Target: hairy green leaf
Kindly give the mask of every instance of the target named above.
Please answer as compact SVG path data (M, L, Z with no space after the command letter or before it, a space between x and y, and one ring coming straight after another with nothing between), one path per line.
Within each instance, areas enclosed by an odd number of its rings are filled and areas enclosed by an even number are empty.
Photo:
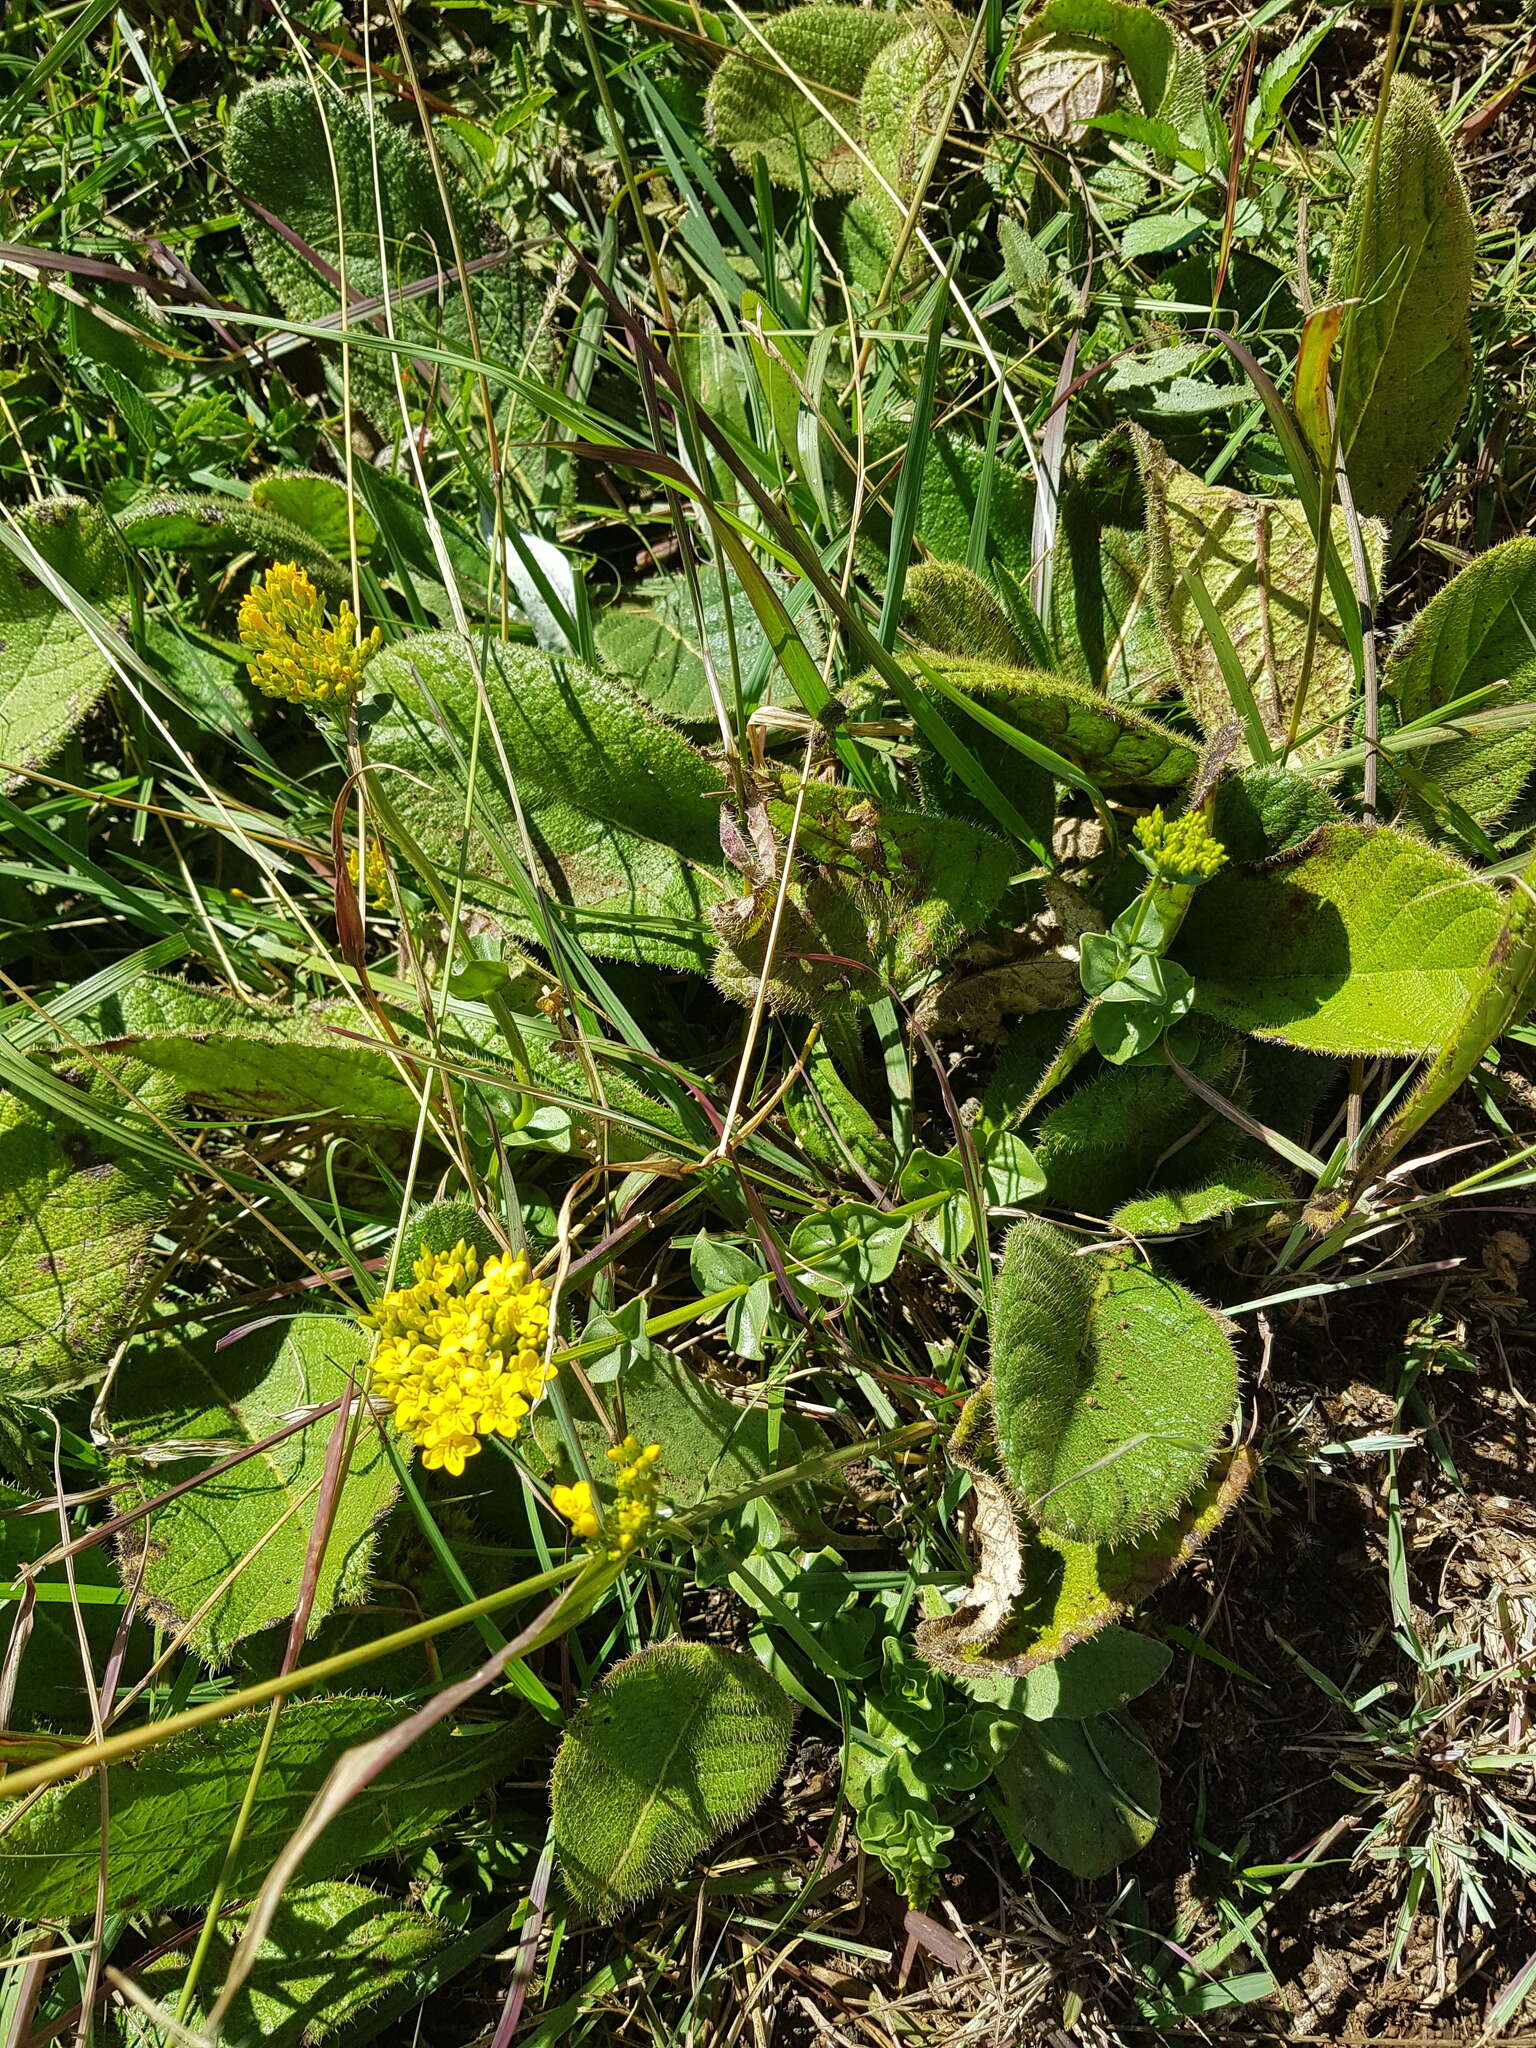
M951 11L934 7L927 15L912 17L900 36L879 48L868 68L859 102L857 128L869 163L860 165L862 198L889 238L898 234L948 110L957 72L966 50L967 25Z
M1238 1158L1229 1162L1216 1175L1197 1184L1173 1188L1127 1201L1116 1210L1110 1222L1116 1231L1132 1237L1171 1235L1228 1216L1254 1203L1283 1203L1295 1199L1295 1190L1282 1173L1260 1160Z
M85 626L5 547L0 547L0 788L13 789L46 763L96 704L112 678L111 665ZM61 497L27 507L18 517L25 536L64 582L126 632L127 618L120 606L126 586L124 554L111 524L101 514L78 499Z
M1175 789L1192 780L1199 762L1196 750L1187 740L1131 706L1113 702L1061 677L946 655L931 664L953 686L1105 785ZM975 744L978 729L964 720L965 736ZM988 750L1002 742L985 741Z
M335 1417L325 1417L188 1491L125 1531L119 1555L125 1586L142 1585L145 1607L158 1622L175 1629L192 1622L190 1643L206 1661L222 1665L245 1636L289 1620L298 1602ZM116 1465L125 1507L152 1496L208 1459L209 1444L223 1453L253 1445L276 1432L299 1410L333 1401L362 1380L370 1342L352 1321L339 1317L308 1314L262 1324L242 1335L193 1332L185 1340L145 1339L127 1355L110 1408L116 1440L156 1455L148 1466L130 1454ZM316 1586L310 1625L317 1627L335 1605L356 1604L366 1593L378 1524L396 1497L397 1483L376 1425L353 1403L349 1419L353 1440Z
M91 1041L108 1049L123 1050L170 1077L193 1100L258 1118L307 1115L327 1120L339 1117L366 1124L413 1128L418 1114L416 1099L384 1050L349 1042L338 1030L374 1038L374 1027L350 1003L300 1016L272 1002L243 1001L169 978L144 977L91 1016Z
M1204 732L1213 736L1239 716L1188 578L1198 576L1247 678L1252 697L1271 741L1285 741L1304 672L1316 556L1314 535L1298 500L1264 499L1208 483L1173 463L1158 444L1142 437L1151 593L1181 689ZM1353 659L1331 590L1325 579L1299 731L1316 736L1296 750L1303 759L1329 753L1356 691ZM1384 537L1379 522L1367 521L1363 538L1379 573ZM1332 536L1341 553L1349 544L1344 513L1334 510Z
M374 123L360 102L298 80L265 82L243 95L228 118L223 165L235 190L252 209L245 232L257 269L285 314L309 324L337 315L342 266L353 303L433 279L432 289L398 299L393 315L397 335L468 351L470 337L456 255L472 266L504 249L504 238L449 171L446 175L451 222L428 154L401 128L382 116ZM486 355L523 370L541 304L531 268L507 251L510 260L479 266L469 280L481 348ZM382 357L355 350L353 384L383 421L397 416L393 375ZM515 431L504 444L509 461L520 459ZM264 215L286 228L305 248L296 247ZM399 366L408 383L415 373L408 359Z
M561 1874L579 1905L609 1920L681 1875L766 1798L785 1763L794 1713L790 1700L753 1657L711 1645L671 1643L656 1646L614 1666L568 1725L553 1768L551 1795L554 1835Z
M1237 1390L1236 1354L1219 1321L1194 1296L1123 1249L1077 1254L1075 1240L1041 1218L1029 1217L1009 1234L997 1279L992 1346L994 1406L1003 1467L1025 1506L1043 1525L1079 1542L1122 1543L1156 1528L1199 1490L1233 1412Z
M1338 1055L1412 1053L1437 1049L1454 1032L1485 968L1504 919L1499 896L1454 858L1388 827L1373 832L1342 823L1324 828L1292 852L1256 870L1225 872L1199 891L1178 939L1178 958L1195 979L1197 1008L1229 1025L1308 1050Z
M1026 654L1000 602L976 574L961 563L932 560L910 568L904 586L904 627L921 645L947 655L967 655L1006 667L1019 668L1026 666Z
M1231 1150L1232 1129L1167 1066L1107 1067L1057 1105L1042 1119L1034 1145L1053 1207L1105 1218L1117 1205L1159 1181L1186 1184L1222 1163ZM1206 1029L1188 1063L1199 1077L1228 1095L1240 1092L1241 1041Z
M258 510L277 517L300 529L334 558L344 562L350 557L354 530L359 555L368 555L378 538L378 526L364 504L354 503L349 521L347 488L339 480L316 472L300 470L278 470L256 479L251 485L251 504Z
M1328 285L1329 300L1357 300L1346 313L1337 357L1341 366L1335 392L1339 446L1359 512L1388 519L1397 512L1424 468L1442 451L1459 419L1471 382L1470 308L1476 231L1464 186L1439 128L1436 106L1421 85L1399 74L1391 84L1375 185L1363 165L1336 238Z
M1396 645L1384 680L1404 722L1419 719L1494 682L1508 686L1497 702L1527 702L1536 697L1536 539L1516 538L1472 560L1419 614ZM1413 758L1440 789L1484 826L1493 826L1516 801L1536 760L1536 725L1525 729L1456 739Z
M702 967L714 954L704 923L707 908L722 899L719 813L722 773L673 729L617 685L575 663L523 647L493 643L483 652L484 705L481 711L470 649L449 634L430 634L396 644L370 662L366 675L377 711L365 741L369 758L399 771L383 783L387 801L425 852L451 877L459 866L465 784L478 730L476 805L465 856L470 891L525 936L538 937L497 846L516 858L523 841L502 766L509 770L526 819L552 922L567 922L591 950L642 963Z
M1184 137L1198 134L1204 107L1204 64L1197 47L1162 13L1129 0L1052 0L1029 21L1029 40L1052 36L1083 37L1116 50L1125 62L1145 114L1167 121Z
M307 529L277 511L264 509L253 501L222 494L199 494L173 491L152 494L136 501L117 516L118 531L132 546L178 552L215 551L230 557L252 553L263 563L292 562L306 570L319 588L337 597L350 591L349 571Z
M331 1881L291 1885L284 1893L246 1979L229 2008L224 2033L230 2041L261 2042L264 2048L319 2048L436 1955L453 1939L454 1930L443 1922L355 1882ZM179 1949L134 1971L136 1982L165 2009L175 2013L186 1961ZM210 1995L226 1976L248 1916L234 1912L220 1917L210 1945L203 1982ZM164 2032L142 2012L126 2004L120 2016L123 2040L137 2048L160 2048ZM194 2026L204 2022L203 1999L197 1998L188 2016Z
M1000 1476L999 1448L994 1433L991 1384L967 1400L949 1447L951 1460L973 1480L972 1537L978 1553L974 1580L950 1613L927 1619L918 1628L915 1645L923 1655L973 1690L1027 1676L1066 1657L1131 1612L1201 1549L1241 1495L1256 1466L1251 1451L1226 1452L1214 1460L1191 1499L1157 1528L1119 1544L1074 1541L1022 1519L1013 1495Z
M802 169L813 193L853 193L860 184L860 165L851 148L807 97L802 80L848 136L859 135L857 102L874 56L903 31L904 16L851 5L814 4L795 7L760 24L761 37L748 34L718 66L706 101L706 119L711 136L750 174L754 158L761 155L774 182L796 192L802 188Z
M1318 781L1275 767L1251 767L1223 775L1218 783L1210 830L1224 848L1231 867L1248 865L1292 849L1323 826L1338 821L1338 808Z
M1038 1849L1080 1879L1100 1877L1147 1845L1154 1834L1160 1809L1160 1773L1155 1755L1127 1722L1110 1714L1082 1719L1024 1723L1016 1742L998 1764L995 1781L1002 1800L1003 1820L1017 1854L1026 1845Z
M101 1138L82 1124L52 1118L12 1095L0 1098L0 1392L7 1398L38 1399L89 1384L100 1376L135 1310L137 1293L151 1267L151 1237L171 1206L167 1171ZM107 1108L121 1100L103 1075L91 1081L88 1092ZM138 1093L157 1100L141 1069ZM161 1088L157 1099L163 1108L170 1091Z
M112 1822L106 1836L106 1904L110 1912L136 1913L205 1905L222 1870L269 1716L262 1707L184 1734L105 1768L105 1795ZM301 1880L314 1881L432 1839L446 1819L516 1764L503 1728L494 1725L460 1733L441 1725L427 1732L348 1803L345 1825L327 1828L301 1866ZM291 1700L280 1715L242 1846L223 1875L237 1898L258 1886L343 1752L396 1726L406 1711L388 1699L357 1696ZM68 1919L95 1911L102 1850L103 1787L95 1773L7 1805L0 1817L0 1913L13 1920Z

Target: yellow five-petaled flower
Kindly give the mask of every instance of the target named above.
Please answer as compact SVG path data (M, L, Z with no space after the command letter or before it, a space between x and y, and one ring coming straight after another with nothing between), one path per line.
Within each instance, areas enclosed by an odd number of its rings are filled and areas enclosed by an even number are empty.
M357 617L344 601L333 624L326 624L323 598L308 574L294 563L278 563L250 588L240 606L238 629L253 681L266 695L344 710L358 691L365 664L378 649L382 636L377 628L360 640Z
M616 1467L613 1477L615 1500L611 1518L606 1519L594 1498L590 1482L583 1480L571 1485L556 1485L551 1492L552 1505L582 1539L603 1548L614 1562L631 1552L655 1518L660 1479L655 1467L662 1453L659 1444L642 1445L633 1435L627 1435L622 1442L606 1451L607 1462Z
M549 1293L531 1273L526 1255L494 1254L482 1261L462 1239L449 1252L424 1251L415 1262L413 1284L390 1291L363 1319L381 1338L370 1367L373 1390L393 1403L395 1422L423 1452L423 1465L459 1475L488 1434L513 1438L555 1370L544 1359L549 1313Z

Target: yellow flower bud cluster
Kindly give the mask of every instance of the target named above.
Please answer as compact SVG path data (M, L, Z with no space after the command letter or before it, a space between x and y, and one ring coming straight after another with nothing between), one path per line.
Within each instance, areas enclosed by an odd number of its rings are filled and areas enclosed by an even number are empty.
M295 702L345 708L357 692L366 663L380 646L382 637L377 628L360 641L356 615L344 601L334 624L326 625L323 599L308 574L294 563L275 564L249 589L239 609L238 638L246 649L253 683L268 695Z
M1201 811L1191 811L1168 821L1159 806L1137 822L1134 836L1164 879L1194 885L1212 878L1226 862L1226 848L1213 837Z
M576 1536L605 1548L614 1562L631 1552L654 1520L660 1481L655 1467L662 1453L659 1444L641 1445L633 1435L627 1435L622 1443L607 1450L607 1461L617 1468L614 1474L615 1500L611 1521L606 1522L587 1481L553 1487L551 1497L556 1511L569 1522Z
M450 1252L424 1251L415 1263L413 1284L389 1292L363 1320L381 1338L370 1368L373 1390L393 1404L396 1424L423 1451L423 1465L458 1476L489 1434L513 1438L555 1369L543 1361L549 1314L549 1292L531 1275L526 1255L493 1254L481 1264L478 1254L461 1239Z

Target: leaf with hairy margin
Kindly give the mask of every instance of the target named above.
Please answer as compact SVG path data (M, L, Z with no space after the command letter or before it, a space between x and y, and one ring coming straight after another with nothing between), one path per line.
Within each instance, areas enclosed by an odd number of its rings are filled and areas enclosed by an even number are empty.
M266 1706L240 1713L161 1742L105 1768L105 1795L112 1822L107 1834L106 1903L109 1913L140 1913L205 1905L222 1871L232 1897L256 1889L344 1752L397 1726L407 1711L392 1700L363 1695L289 1700L278 1721L244 1838L228 1868L224 1863L269 1719ZM300 1882L312 1882L431 1840L447 1819L517 1764L503 1724L458 1732L443 1724L428 1731L347 1804L346 1826L326 1829L299 1868ZM95 1911L100 1864L103 1788L94 1773L7 1805L0 1817L0 1915L17 1920L67 1920Z
M1057 1661L1123 1618L1195 1555L1238 1500L1257 1464L1247 1449L1215 1458L1194 1496L1159 1528L1117 1546L1073 1541L1025 1522L1001 1475L994 1426L991 1384L966 1401L949 1447L950 1458L974 1483L970 1536L978 1554L973 1582L950 1613L922 1622L915 1643L924 1656L968 1686L1027 1675Z
M349 570L307 531L287 517L247 500L221 494L174 492L159 492L136 501L117 516L118 531L131 545L177 553L211 551L230 557L251 554L266 563L293 562L307 572L318 587L333 596L345 596L350 589Z
M1105 785L1174 789L1192 781L1198 766L1198 752L1188 740L1133 707L1104 698L1063 677L952 656L936 657L930 665L958 690ZM980 744L981 729L957 710L946 710L971 745ZM983 742L990 751L1005 744L988 734Z
M224 1664L244 1637L289 1620L298 1604L316 1505L335 1418L325 1417L184 1493L126 1531L118 1552L124 1586L142 1585L144 1605L159 1623L174 1629L193 1621L190 1645L207 1663ZM205 1445L242 1450L280 1430L298 1410L331 1402L362 1381L371 1341L350 1319L310 1313L262 1324L222 1346L215 1330L193 1330L186 1339L146 1338L129 1351L110 1406L114 1437L124 1446L156 1447L156 1461L147 1467L130 1453L115 1464L125 1507L150 1498L209 1459ZM315 1591L310 1626L318 1626L334 1606L354 1604L366 1595L378 1526L397 1496L398 1482L377 1428L352 1403L354 1437ZM168 1454L179 1442L194 1446L180 1459Z
M750 176L753 160L761 155L774 182L794 192L802 188L802 168L814 194L850 194L859 188L861 167L851 148L817 110L800 83L802 79L848 135L858 137L857 102L874 56L903 31L909 17L851 5L816 4L794 7L758 25L764 42L750 34L719 63L709 89L704 113L709 134Z
M360 1884L336 1880L292 1885L284 1893L248 1974L224 2020L226 2040L260 2042L264 2048L314 2048L333 2037L440 1953L455 1938L455 1930L442 1921ZM185 1971L185 1954L178 1950L134 1970L139 1987L168 2011L176 2012ZM248 1915L238 1912L221 1915L213 1932L203 1983L208 1995L225 1979ZM133 2006L127 2004L117 2016L121 2040L133 2048L160 2048L165 2036L159 2025ZM205 2001L199 1994L186 2017L194 2028L206 2022Z
M62 1562L33 1577L41 1592L33 1611L9 1724L12 1729L46 1728L87 1735L93 1725L74 1602L69 1595L69 1578ZM121 1587L102 1546L93 1546L76 1555L70 1563L94 1678L99 1676L111 1651L123 1613ZM0 1481L0 1588L17 1583L23 1570L60 1543L58 1514L50 1507L40 1514L17 1513L34 1497Z
M1404 722L1420 719L1489 684L1507 685L1493 705L1536 699L1536 539L1521 537L1505 543L1474 559L1419 613L1395 646L1384 679ZM1492 732L1456 739L1412 757L1419 770L1484 827L1493 826L1516 801L1536 761L1535 725L1505 733Z
M15 789L49 760L100 699L112 677L111 665L88 630L6 547L0 545L0 788ZM127 615L117 616L126 587L124 554L109 520L79 499L64 497L25 507L18 516L23 533L64 582L126 632Z
M464 814L464 785L478 723L477 803L465 858L470 892L523 937L538 938L491 836L515 859L523 843L504 776L503 757L515 783L545 887L550 920L566 924L593 951L640 964L707 968L714 950L705 922L707 910L725 896L719 838L721 771L679 733L617 684L572 661L514 645L491 644L482 654L486 715L478 720L475 668L465 642L440 632L402 641L375 657L366 671L371 717L364 746L369 760L403 771L384 778L387 802L445 876L457 872Z
M1195 1008L1226 1024L1303 1049L1340 1056L1437 1051L1454 1033L1484 973L1504 920L1498 894L1452 856L1400 831L1339 824L1325 827L1290 853L1256 869L1224 872L1199 891L1177 941L1176 958L1196 980Z
M1159 444L1138 434L1147 494L1147 529L1151 596L1187 704L1207 736L1214 736L1240 715L1185 575L1197 573L1246 676L1266 732L1277 744L1285 740L1303 676L1317 548L1305 511L1297 500L1260 498L1212 484L1175 464ZM1325 581L1299 730L1315 735L1295 751L1305 760L1332 752L1357 688L1353 658L1332 592ZM1362 531L1366 550L1379 576L1385 535L1379 521L1369 520ZM1343 511L1334 510L1331 528L1336 547L1347 557L1348 530Z
M1330 301L1355 300L1346 312L1337 357L1340 367L1335 393L1340 451L1360 513L1388 518L1397 512L1423 470L1443 450L1463 410L1471 382L1472 348L1469 321L1477 230L1454 159L1440 131L1436 106L1422 86L1400 74L1391 84L1374 187L1363 162L1334 245L1327 294Z
M1025 1217L1009 1232L997 1278L992 1329L994 1410L1002 1467L1025 1509L1046 1527L1075 1541L1116 1545L1157 1528L1199 1491L1236 1405L1237 1367L1233 1347L1219 1320L1187 1290L1122 1249L1078 1253L1075 1239L1040 1217Z
M380 1042L377 1049L352 1042L327 1027L330 1019L343 1029L373 1038L373 1028L350 1003L336 1004L326 1011L297 1014L269 1001L243 1001L166 976L139 979L90 1016L87 1029L78 1021L71 1027L76 1038L107 1050L123 1050L170 1077L193 1100L256 1118L302 1115L411 1129L418 1119L417 1100Z
M553 1828L559 1867L568 1889L585 1909L608 1921L681 1875L766 1798L785 1763L794 1715L791 1700L753 1657L712 1645L668 1643L644 1651L612 1668L567 1726L550 1781Z
M151 1239L172 1205L171 1176L163 1165L148 1163L129 1148L104 1140L83 1123L52 1117L13 1094L0 1097L0 1394L11 1399L42 1399L90 1384L101 1375L135 1308L137 1292L152 1262ZM167 1107L172 1091L141 1068L135 1091L147 1106ZM108 1111L122 1102L106 1073L92 1075L83 1092Z

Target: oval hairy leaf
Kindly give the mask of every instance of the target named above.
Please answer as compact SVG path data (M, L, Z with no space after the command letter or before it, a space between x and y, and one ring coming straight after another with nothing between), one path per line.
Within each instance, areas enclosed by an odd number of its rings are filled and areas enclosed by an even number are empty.
M0 545L0 787L12 789L45 764L97 702L112 677L111 665L88 630L9 549ZM73 498L59 498L27 508L19 516L23 532L66 585L107 614L112 623L126 631L127 618L116 614L126 586L124 554L111 524L96 510Z
M1195 747L1176 733L1134 708L1102 697L1062 677L945 655L931 664L952 685L1104 784L1165 788L1179 787L1193 779L1199 761ZM964 720L966 737L974 743L978 730ZM988 749L1002 745L988 737L984 743Z
M785 1764L794 1712L787 1695L753 1658L710 1645L674 1643L657 1646L621 1663L608 1674L567 1726L554 1767L551 1788L554 1834L560 1867L568 1888L584 1908L608 1920L679 1876L764 1800Z
M1336 356L1340 369L1335 395L1339 446L1359 511L1389 519L1399 509L1424 467L1442 451L1460 415L1471 383L1470 305L1476 232L1465 189L1439 128L1435 104L1420 85L1399 75L1391 85L1374 188L1363 164L1337 238L1327 287L1331 301L1351 300Z
M750 34L718 65L705 106L710 135L750 174L753 159L761 155L774 182L799 192L803 175L814 193L853 193L859 186L860 168L855 153L807 97L802 80L848 136L858 136L857 101L876 53L903 31L904 16L849 5L815 4L792 8L761 25L762 41Z
M1155 1528L1197 1493L1236 1405L1237 1367L1232 1345L1214 1315L1181 1286L1120 1250L1076 1255L1074 1240L1053 1225L1031 1216L1011 1231L998 1274L992 1337L994 1408L1003 1468L1028 1512L1047 1528L1080 1542L1120 1544Z

